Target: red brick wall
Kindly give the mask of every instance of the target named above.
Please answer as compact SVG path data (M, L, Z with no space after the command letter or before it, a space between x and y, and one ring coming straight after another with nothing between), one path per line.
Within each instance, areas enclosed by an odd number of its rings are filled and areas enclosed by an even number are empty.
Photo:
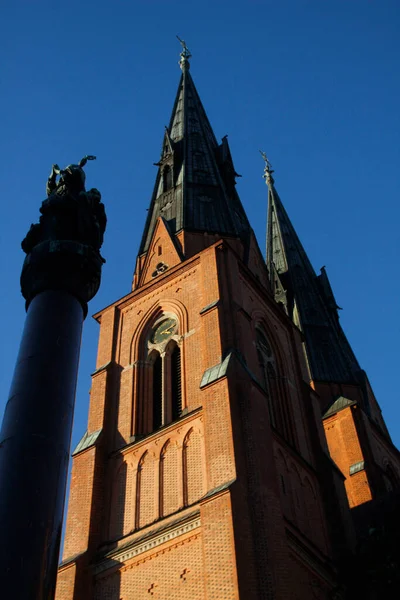
M158 488L159 481L157 479L157 463L155 454L146 451L145 456L141 459L140 484L139 509L139 527L142 527L147 524L152 522L157 518L158 514L157 508Z
M353 411L358 409L354 407L349 407L342 410L336 414L324 420L324 426L330 454L333 459L346 478L345 485L350 507L356 506L372 499L370 486L365 469L351 476L349 470L351 465L364 460L364 455L361 446L353 416Z
M99 337L98 352L97 356L96 369L100 368L109 362L113 358L114 340L113 333L114 335L115 319L115 311L114 307L110 307L101 313L101 324Z
M92 385L90 393L90 406L88 424L88 433L92 433L97 431L103 427L105 414L106 393L107 379L108 373L106 368L92 377Z
M162 516L166 516L178 510L180 506L180 491L181 487L179 479L181 475L180 466L180 452L177 441L171 442L167 442L164 446L165 450L161 453L162 461L162 466L160 474L160 483L161 489L160 498L162 507L161 512Z
M205 591L202 539L201 531L198 529L191 534L181 536L176 542L163 544L154 551L149 551L142 554L139 559L128 561L112 574L105 577L99 576L96 581L93 600L132 600L147 599L192 600L196 598L206 598ZM231 596L219 596L219 599L226 598Z
M201 516L203 524L203 543L204 565L203 578L205 582L207 600L238 599L239 595L236 566L230 495L226 493L202 504L201 509ZM198 595L194 598L203 598Z
M151 441L145 441L124 450L123 459L115 460L110 464L112 488L109 515L109 538L114 539L133 531L137 520L137 526L143 527L182 508L186 504L195 503L205 492L204 437L201 416L188 417L185 424L181 421L180 426L173 426L152 436ZM141 486L137 489L138 473Z
M400 482L400 453L389 441L382 430L369 420L366 414L362 412L360 416L361 425L365 431L373 456L375 462L381 471L384 473L389 469L393 469L395 476Z
M301 557L297 554L293 552L291 556L290 575L292 583L292 594L291 599L296 600L310 600L311 598L320 599L326 599L332 597L334 585L328 572L325 579L309 565L305 564Z
M76 567L75 562L69 565L60 569L58 574L57 583L56 589L55 600L59 600L74 599L75 582L76 572Z
M75 457L73 463L69 496L68 512L63 557L64 560L86 550L88 545L91 514L93 498L93 489L95 462L95 448L92 447Z
M129 500L128 481L132 482L132 473L125 460L119 467L115 474L112 489L112 494L110 518L109 533L111 540L124 535L126 532L125 522L129 520L126 514L129 510ZM131 483L129 487L133 487Z
M204 482L204 468L202 458L202 439L200 433L195 431L193 429L189 431L184 440L183 448L184 458L184 468L183 472L184 484L186 491L184 499L187 505L191 505L205 493Z
M299 334L254 275L263 276L254 247L252 272L242 265L228 244L219 243L206 249L198 256L169 268L165 274L150 280L98 316L101 321L98 360L98 368L112 361L111 365L94 376L89 417L90 431L103 427L104 465L103 487L104 510L91 518L91 493L96 449L92 448L75 458L64 556L87 550L91 561L100 543L112 550L180 516L185 507L201 502L201 529L157 550L142 552L139 559L117 563L104 574L97 576L95 598L107 600L154 597L214 599L243 597L256 600L265 592L265 597L287 598L290 585L287 576L289 565L286 528L294 526L304 543L313 542L321 551L328 552L326 531L315 467L316 461L308 437L304 406L304 358L295 356ZM182 419L144 438L132 442L131 435L137 434L134 413L144 408L148 399L143 362L145 355L144 343L152 323L164 313L175 315L179 323L177 341L181 348L183 375L183 407L189 411ZM271 428L265 394L249 374L259 378L254 328L260 323L275 350L287 415L295 432L296 448ZM205 370L219 363L223 353L234 348L246 358L248 372L233 355L228 374L200 390L201 379ZM92 530L96 526L103 533L91 547ZM164 250L170 242L161 235L156 244ZM220 487L218 494L204 499L205 494ZM65 590L58 600L73 600ZM216 301L218 305L202 313L204 307ZM280 450L275 461L273 447ZM229 482L233 489L223 489ZM283 492L281 474L286 486Z

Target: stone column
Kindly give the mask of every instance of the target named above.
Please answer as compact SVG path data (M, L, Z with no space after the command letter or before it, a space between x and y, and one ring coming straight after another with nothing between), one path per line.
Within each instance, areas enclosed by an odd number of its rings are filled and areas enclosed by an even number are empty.
M22 246L27 253L21 276L22 292L26 300L27 315L9 397L3 420L0 436L0 586L2 597L26 600L49 600L54 597L61 535L82 328L87 311L87 303L98 291L103 260L99 253L99 231L105 228L105 209L100 207L103 217L100 229L96 211L100 206L98 191L94 197L82 187L66 186L64 177L63 187L42 203L40 224L32 226ZM72 164L75 181L81 167Z

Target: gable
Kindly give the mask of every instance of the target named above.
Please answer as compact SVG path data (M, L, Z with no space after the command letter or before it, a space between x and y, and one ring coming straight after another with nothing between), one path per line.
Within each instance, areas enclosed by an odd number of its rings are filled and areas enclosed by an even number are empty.
M146 257L139 277L139 285L143 285L161 275L170 268L178 264L182 261L178 248L175 241L170 234L166 221L160 216L157 220Z

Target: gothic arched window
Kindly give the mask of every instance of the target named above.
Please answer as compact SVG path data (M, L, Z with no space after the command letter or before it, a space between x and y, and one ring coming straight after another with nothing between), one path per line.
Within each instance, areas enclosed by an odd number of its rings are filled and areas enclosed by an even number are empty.
M162 399L163 393L162 386L162 359L159 353L156 353L155 359L152 366L152 430L158 429L162 424Z
M268 407L271 425L283 435L289 442L294 443L293 434L290 427L290 421L286 413L286 401L282 386L281 377L279 377L276 361L271 346L263 332L257 328L256 333L256 344L259 367L261 375L261 381L267 397Z
M175 345L171 354L171 403L172 421L176 420L181 416L182 410L182 392L181 369L181 352L179 346Z
M145 360L139 365L140 371L137 391L136 434L145 435L154 431L180 418L183 409L182 386L181 351L179 344L178 323L174 317L164 317L156 322L144 343Z
M261 380L267 396L270 421L273 426L277 428L277 412L276 407L278 400L277 379L275 361L273 353L270 345L266 338L260 330L257 330L256 337L256 343L258 359L262 380Z
M172 188L172 183L173 185L172 178L172 170L170 166L166 165L163 170L163 192L165 192Z

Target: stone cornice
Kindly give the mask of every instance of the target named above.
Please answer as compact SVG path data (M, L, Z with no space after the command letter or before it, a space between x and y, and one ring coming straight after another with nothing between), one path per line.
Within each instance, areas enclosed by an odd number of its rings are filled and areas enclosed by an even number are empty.
M303 561L317 573L327 582L332 586L335 584L332 570L332 566L327 563L323 564L319 558L315 554L313 555L290 531L286 530L288 545L295 553L297 557Z
M156 548L198 528L201 526L200 516L197 512L191 519L172 526L168 526L162 531L158 530L144 539L134 540L127 546L120 548L108 553L106 557L93 568L95 574L101 573L111 568L116 566L116 563L124 563L129 560L138 556L143 553Z
M183 426L201 415L203 408L204 407L200 406L190 412L180 417L179 420L174 421L162 427L151 433L137 439L118 449L113 451L111 455L125 454L130 451L133 447L138 448L142 445L147 444L158 437L164 436L167 432Z

